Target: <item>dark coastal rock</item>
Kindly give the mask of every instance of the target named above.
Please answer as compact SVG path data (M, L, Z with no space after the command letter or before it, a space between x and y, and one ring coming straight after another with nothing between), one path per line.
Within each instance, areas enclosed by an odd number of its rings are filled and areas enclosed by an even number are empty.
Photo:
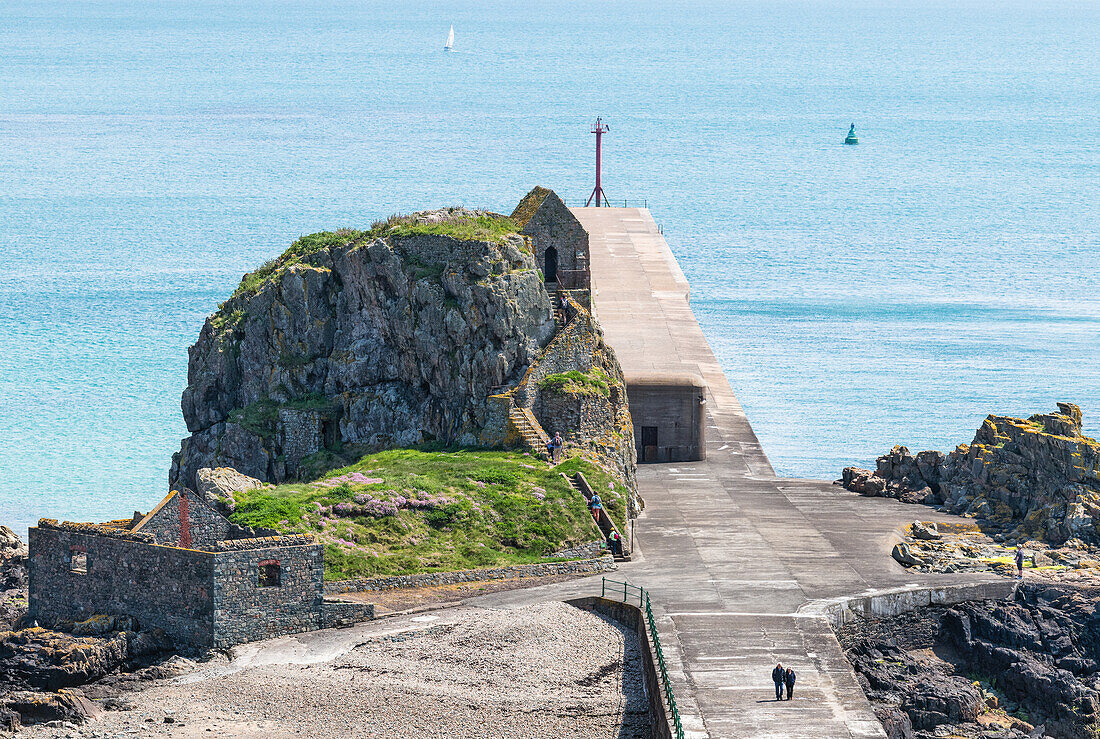
M99 632L98 636L84 636L36 627L0 633L0 675L4 686L49 691L84 685L120 669L130 669L171 653L173 649L171 642L161 631L101 631L99 625L89 626L85 622L68 626L78 632ZM102 625L113 621L112 617L98 617Z
M206 323L189 354L188 385L181 402L190 437L185 439L171 469L170 484L196 488L200 468L231 467L248 476L273 483L294 477L303 458L348 447L377 448L437 441L466 445L477 444L489 412L488 399L499 387L516 382L554 333L555 325L549 298L525 238L517 233L486 241L418 234L377 236L351 231L305 237L276 261L247 277L240 288ZM469 218L487 215L458 209L416 215L423 219Z
M58 721L80 724L93 720L103 713L103 709L77 691L63 690L52 693L25 691L16 691L0 697L0 723L4 720L5 713L15 726Z
M862 642L848 651L848 657L870 695L898 699L898 709L906 714L913 729L932 729L942 724L957 724L975 721L982 709L983 699L980 691L964 678L925 668L905 651L895 646L881 642Z
M1033 731L1031 724L1044 724L1043 732L1034 735L1071 739L1093 737L1100 733L1100 675L1100 621L1095 606L1097 590L1026 583L1021 585L1014 600L998 602L969 602L946 608L934 608L889 619L848 624L837 631L851 662L890 735L904 736L904 726L895 729L898 710L910 719L915 737L934 726L945 725L954 736L983 736L976 719L994 705L1027 714L1028 721L998 713L1007 736L1025 736ZM979 677L989 693L985 694L970 681Z
M874 713L882 725L889 739L913 739L913 725L907 713L897 707L883 706L874 706Z
M981 519L991 526L1005 530L1012 538L1035 538L1058 544L1079 540L1087 545L1100 546L1100 443L1081 434L1081 411L1076 405L1060 402L1056 413L1034 415L1027 419L989 415L969 445L961 445L947 455L937 451L923 451L913 456L906 447L897 446L877 460L876 471L847 467L838 483L862 495L894 497L904 502L942 505L945 510Z

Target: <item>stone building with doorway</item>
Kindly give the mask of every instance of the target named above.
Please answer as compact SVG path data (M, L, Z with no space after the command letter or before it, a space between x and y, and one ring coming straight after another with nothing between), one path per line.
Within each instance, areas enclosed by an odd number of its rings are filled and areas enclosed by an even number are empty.
M550 189L535 186L520 202L511 215L523 234L531 238L534 255L547 285L552 289L588 289L590 282L588 233L560 198Z
M150 513L100 524L63 522L45 518L29 531L29 616L45 626L87 619L97 615L131 616L143 628L161 628L180 646L227 648L240 643L372 618L373 606L323 598L324 547L308 535L278 535L273 531L244 528L231 523L211 503L187 489L170 492Z

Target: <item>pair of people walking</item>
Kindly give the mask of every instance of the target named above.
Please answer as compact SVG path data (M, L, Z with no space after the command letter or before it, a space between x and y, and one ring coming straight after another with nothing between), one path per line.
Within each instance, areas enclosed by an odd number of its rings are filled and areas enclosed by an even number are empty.
M786 690L786 700L791 701L796 680L796 674L792 668L785 668L778 662L772 673L772 677L775 688L776 700L779 701L784 700L783 693L784 687Z

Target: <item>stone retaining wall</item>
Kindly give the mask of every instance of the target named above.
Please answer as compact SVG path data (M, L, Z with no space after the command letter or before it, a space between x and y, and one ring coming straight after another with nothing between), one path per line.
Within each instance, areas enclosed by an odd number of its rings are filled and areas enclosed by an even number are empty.
M570 559L583 558L588 559L598 557L604 553L605 549L605 545L603 541L594 541L570 548L559 550L547 556L547 558L572 558Z
M670 715L663 698L663 691L658 674L655 657L655 650L651 644L646 619L638 607L623 602L599 597L592 596L573 599L567 602L577 608L598 613L621 623L636 632L639 640L646 694L648 699L652 736L656 739L671 739L675 734Z
M400 588L425 587L491 580L523 578L559 575L575 575L598 574L614 567L614 558L610 555L604 555L596 558L563 562L551 562L436 573L426 573L368 578L359 578L341 581L328 582L324 583L324 593L328 595L355 592L381 591Z
M1019 581L1008 579L993 579L980 582L955 584L938 587L903 587L864 595L809 602L800 608L798 613L819 615L825 618L833 628L840 627L856 618L877 618L890 617L935 605L952 605L968 601L1003 600L1013 598Z
M326 599L322 602L321 613L322 628L330 628L347 626L364 621L374 620L375 614L375 605L350 601L345 601Z

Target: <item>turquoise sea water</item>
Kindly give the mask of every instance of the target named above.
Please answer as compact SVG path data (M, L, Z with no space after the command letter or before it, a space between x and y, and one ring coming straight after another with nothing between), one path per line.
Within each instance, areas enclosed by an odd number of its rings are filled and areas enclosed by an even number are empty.
M1082 404L1090 431L1100 433L1100 3L982 0L659 2L188 2L21 2L0 5L0 521L21 530L38 518L107 519L146 509L164 493L170 457L185 432L179 409L189 343L241 276L303 233L370 222L389 213L459 203L507 211L533 184L547 184L575 203L591 189L591 119L606 117L604 188L612 198L646 199L691 282L697 315L779 474L834 478L846 463L867 463L896 442L943 449L968 440L986 412L1030 414L1067 399ZM862 141L858 148L839 145L852 120ZM457 51L440 50L453 22Z

